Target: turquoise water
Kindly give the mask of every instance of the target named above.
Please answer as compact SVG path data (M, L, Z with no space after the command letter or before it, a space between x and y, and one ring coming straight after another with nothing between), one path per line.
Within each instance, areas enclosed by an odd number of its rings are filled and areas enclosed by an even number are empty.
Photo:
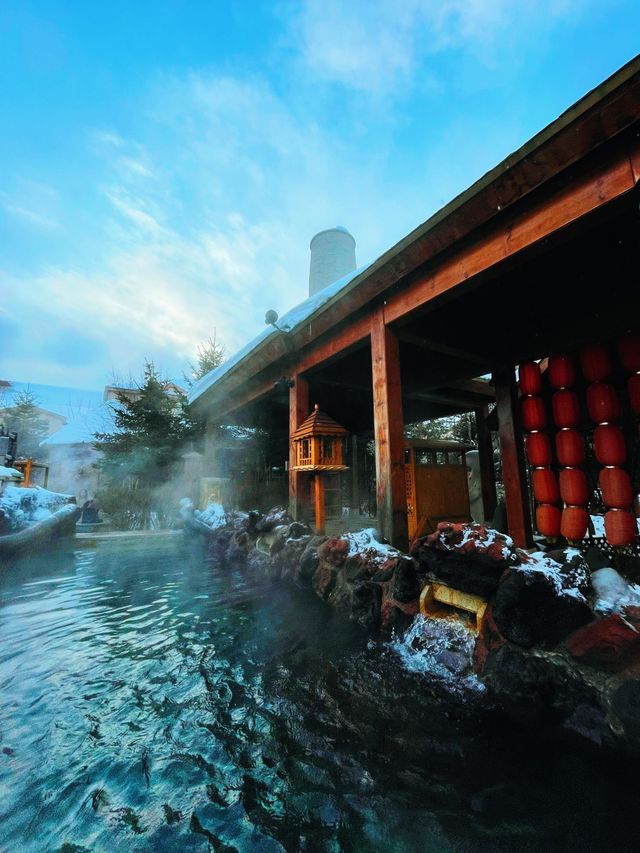
M4 851L474 851L582 851L638 849L636 782L629 783L620 764L552 743L526 740L498 717L478 690L463 690L426 672L409 672L389 644L373 641L307 592L272 584L245 571L216 567L181 542L145 553L130 549L67 551L11 566L0 578L0 848Z

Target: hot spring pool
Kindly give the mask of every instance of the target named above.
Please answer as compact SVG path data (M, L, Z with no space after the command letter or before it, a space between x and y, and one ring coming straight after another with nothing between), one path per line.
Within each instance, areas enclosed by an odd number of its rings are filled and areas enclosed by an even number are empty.
M372 640L306 591L276 585L242 570L220 569L179 541L145 552L128 547L66 550L9 566L0 577L0 848L4 851L363 851L615 851L640 849L636 786L618 764L571 748L526 739L492 711L482 690L439 677L426 662L408 664L398 647Z

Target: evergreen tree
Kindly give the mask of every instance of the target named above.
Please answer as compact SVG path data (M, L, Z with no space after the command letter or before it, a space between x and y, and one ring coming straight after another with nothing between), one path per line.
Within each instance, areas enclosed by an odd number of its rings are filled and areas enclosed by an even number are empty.
M167 392L167 382L161 379L153 363L147 362L144 368L143 378L138 388L132 391L121 391L118 395L118 402L112 406L115 430L111 433L96 433L95 447L103 452L103 460L99 464L108 480L118 480L133 476L145 485L153 486L166 480L170 473L170 468L178 453L197 432L199 425L191 418L185 395Z
M19 392L15 395L13 405L5 409L0 415L0 419L7 431L14 431L18 434L17 447L18 455L25 458L42 459L45 455L45 450L40 447L41 442L47 437L49 433L47 421L39 415L38 406L38 401L28 389Z
M224 361L225 347L217 342L215 330L214 336L209 338L204 344L199 345L196 355L196 364L190 363L190 375L184 373L184 378L189 388L192 387L195 382L211 371L217 368Z

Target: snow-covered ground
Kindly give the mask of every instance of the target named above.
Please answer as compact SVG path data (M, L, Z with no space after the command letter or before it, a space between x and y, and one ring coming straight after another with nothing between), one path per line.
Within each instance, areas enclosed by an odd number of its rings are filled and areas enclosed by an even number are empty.
M62 506L70 502L70 496L55 493L39 487L26 488L8 485L0 496L0 517L3 523L5 533L16 531L50 517Z

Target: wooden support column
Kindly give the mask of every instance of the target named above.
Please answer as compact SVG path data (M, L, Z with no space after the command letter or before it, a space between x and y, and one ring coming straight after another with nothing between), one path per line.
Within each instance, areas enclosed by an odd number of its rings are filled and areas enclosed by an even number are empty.
M316 472L314 479L314 493L315 515L315 527L316 533L321 534L325 532L326 521L325 498L325 486L324 475L320 472Z
M296 462L294 448L291 438L292 433L299 427L309 414L309 392L307 380L299 374L294 374L293 379L294 383L289 392L289 513L295 520L302 520L306 513L308 504L308 494L306 494L308 485L308 474L292 470Z
M493 446L490 431L486 422L490 407L485 406L475 410L476 429L479 455L482 495L485 523L490 524L495 512L497 502Z
M374 429L376 460L377 506L378 522L382 535L391 541L394 546L402 550L408 550L408 536L404 462L404 436L399 349L397 337L385 324L383 305L372 315L371 336L374 412Z
M509 533L517 546L525 548L532 544L532 531L526 483L526 471L522 435L519 427L517 390L514 369L496 371L493 378L496 396L500 443L507 518Z

